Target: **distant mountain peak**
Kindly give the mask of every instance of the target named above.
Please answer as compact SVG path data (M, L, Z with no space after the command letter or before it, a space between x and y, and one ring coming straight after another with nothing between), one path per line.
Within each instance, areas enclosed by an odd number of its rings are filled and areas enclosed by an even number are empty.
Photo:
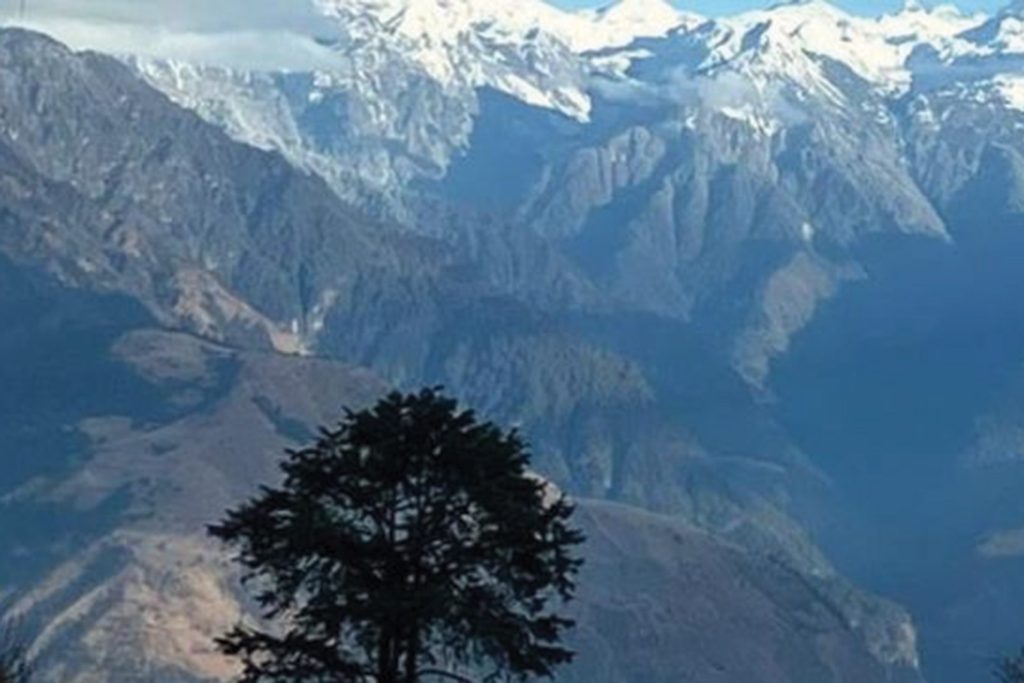
M1014 0L984 23L963 35L964 38L974 44L976 50L982 55L988 56L995 55L1019 55L1024 54L1024 0Z
M675 25L685 14L666 0L618 0L593 12L596 16L605 19L628 19L632 20L643 19L653 24L659 22L665 25Z
M949 3L928 7L919 0L906 0L899 11L883 15L876 20L879 25L890 34L919 35L925 39L940 37L950 37L981 24L985 20L985 15L978 13L967 15L957 6Z
M696 14L679 10L666 0L618 0L597 10L588 10L578 14L584 21L577 29L576 35L570 39L576 49L582 51L627 45L639 38L661 37L678 28L691 28L703 22L705 18Z
M540 0L316 0L321 13L335 21L347 38L343 51L357 59L373 61L384 54L397 71L423 73L452 93L488 86L535 106L556 110L570 117L584 121L589 114L590 102L582 90L579 63L566 36L572 34L578 18ZM365 69L357 69L352 78L361 79L367 75ZM376 88L371 78L366 88Z
M821 12L822 11L829 14L840 13L846 13L837 6L826 0L783 0L773 4L765 11L770 13L781 11L791 11L796 8L806 8Z
M939 4L929 7L920 0L904 0L903 4L899 10L886 16L901 17L912 20L921 16L938 17L950 19L959 18L963 19L966 16L959 6L953 3L947 3ZM977 13L972 16L981 17L981 13Z
M500 28L517 32L532 29L548 23L559 23L567 14L540 0L316 0L322 12L330 16L366 15L376 19L390 30L410 37L449 41L473 27L488 24L500 24Z

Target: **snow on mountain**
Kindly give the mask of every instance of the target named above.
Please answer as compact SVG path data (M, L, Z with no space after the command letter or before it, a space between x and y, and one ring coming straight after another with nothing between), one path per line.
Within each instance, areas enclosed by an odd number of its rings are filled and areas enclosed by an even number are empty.
M893 44L916 45L923 43L935 44L952 38L983 23L986 18L982 13L965 14L953 4L943 4L930 9L926 8L917 0L906 0L902 11L883 15L876 20L877 25Z
M927 11L914 0L910 0L901 11L875 18L851 15L822 0L805 0L778 5L768 9L749 12L721 20L725 37L716 43L705 61L705 65L711 67L722 65L733 68L743 60L754 61L749 54L756 53L757 70L763 78L789 78L800 83L824 79L819 58L825 58L843 65L872 85L889 94L900 94L908 89L913 78L907 61L915 50L926 44L935 47L985 20L981 15L966 17L953 7L947 5ZM816 64L808 65L807 57ZM832 92L827 85L823 92Z
M1007 17L1000 23L1000 28L999 33L996 39L1000 48L1005 51L1016 53L1024 53L1024 18L1017 16Z
M1004 60L1005 55L1024 52L1024 3L1018 2L992 18L964 14L950 4L929 9L911 0L899 11L876 17L852 15L823 0L799 0L729 17L706 19L678 10L667 0L622 0L598 10L567 12L540 0L310 0L337 32L320 43L331 56L325 67L305 72L249 72L141 59L134 62L144 77L177 101L227 129L235 138L284 153L293 163L322 176L350 200L370 196L393 217L412 183L444 180L453 161L469 151L482 109L480 92L490 90L519 103L563 116L569 125L587 126L608 88L628 103L652 96L684 106L681 123L689 127L707 113L746 123L755 136L769 140L780 130L825 108L850 124L849 131L892 124L898 114L895 102L908 93L934 92L958 83L996 106L1019 108L1020 63Z
M344 37L337 46L339 53L346 56L358 53L384 53L406 60L409 66L419 69L447 89L492 87L533 105L556 110L576 119L586 120L591 103L583 90L579 62L557 30L547 30L548 25L563 30L572 17L539 0L315 0L322 13L335 20Z
M1024 111L1024 74L1014 76L1005 75L994 78L995 89L999 92L1007 106L1017 110Z
M773 51L791 54L803 53L809 56L824 56L845 64L865 79L880 84L888 82L901 65L898 56L885 39L884 35L873 26L873 22L854 17L825 2L816 0L809 2L784 4L767 10L750 12L724 22L736 31L736 39L727 47L740 52L754 50L766 53Z
M600 10L574 13L562 11L542 0L314 0L322 13L336 20L348 40L343 50L389 49L404 56L446 87L492 87L534 106L552 109L583 122L588 118L591 104L581 79L587 61L575 54L628 45L638 38L662 36L675 29L689 29L704 21L699 16L674 9L666 0L621 0Z
M973 26L939 43L934 53L926 54L915 68L916 73L921 76L918 89L930 92L946 100L960 100L1005 108L1024 112L1024 0L1017 0L990 18L980 17Z
M851 15L822 0L800 0L712 21L676 9L666 0L622 0L598 10L565 12L542 0L312 0L320 12L335 22L341 35L332 46L337 56L337 66L318 71L319 91L309 93L315 99L340 90L388 102L399 94L379 90L382 64L391 72L410 70L435 83L452 96L473 99L473 92L487 86L532 106L553 110L583 123L589 120L592 108L589 75L594 69L622 74L647 53L634 47L637 40L683 35L704 54L694 71L711 74L735 71L763 92L767 86L785 79L840 104L842 99L826 70L826 61L842 64L887 96L905 93L914 81L909 59L922 45L952 56L971 51L958 36L984 22L981 16L965 16L949 5L929 10L912 0L899 12L875 18ZM994 30L1005 45L1024 44L1024 21L1007 15ZM380 105L378 113L387 129L390 106Z
M805 0L703 22L655 40L644 40L616 51L603 51L599 57L603 77L621 84L638 83L653 90L659 97L713 111L746 124L762 137L770 137L792 119L806 115L808 108L831 107L834 111L855 114L854 103L863 97L847 73L857 77L877 97L869 116L883 122L889 115L879 103L906 93L914 82L909 56L924 45L938 44L983 19L967 19L946 7L930 11L911 3L900 12L877 18L854 16L822 0Z
M971 41L979 53L984 55L1001 54L1024 54L1024 2L1019 1L1009 5L986 22L974 30L967 32L964 37Z
M639 38L662 37L674 30L686 30L694 28L705 21L703 17L694 13L681 11L665 0L620 0L615 3L596 10L584 10L576 16L583 21L570 22L576 30L566 31L562 35L575 50L582 52L626 46Z
M928 10L915 0L908 0L900 11L876 17L853 15L823 0L797 0L767 8L710 20L653 40L643 40L616 51L603 50L595 61L602 67L601 75L620 86L633 82L652 90L660 98L689 105L699 100L701 108L744 122L758 135L770 137L790 122L826 106L841 115L885 125L892 120L891 104L919 85L919 70L942 72L941 79L956 77L957 71L944 68L959 55L979 51L963 36L986 22L984 14L965 15L949 4ZM923 82L934 83L938 78L928 72Z
M567 13L541 0L310 0L335 29L328 40L319 40L330 56L328 63L311 72L252 72L175 60L129 59L146 79L178 102L228 130L234 138L267 149L277 149L298 166L322 176L347 199L358 200L369 193L392 214L403 187L417 179L442 177L454 155L467 148L479 108L478 91L491 89L533 107L549 110L581 123L589 121L592 103L587 83L592 66L584 51L618 45L700 22L696 17L675 11L661 0L625 0L595 13Z

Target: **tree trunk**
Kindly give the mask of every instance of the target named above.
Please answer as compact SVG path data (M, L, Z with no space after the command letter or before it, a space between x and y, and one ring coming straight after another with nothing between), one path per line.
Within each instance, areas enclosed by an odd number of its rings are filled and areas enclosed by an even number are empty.
M388 663L390 658L389 651L388 636L382 635L378 645L377 660L377 683L387 683L388 679Z
M418 625L415 621L411 626L406 645L406 664L405 679L404 683L417 683L419 670L418 663L420 646Z

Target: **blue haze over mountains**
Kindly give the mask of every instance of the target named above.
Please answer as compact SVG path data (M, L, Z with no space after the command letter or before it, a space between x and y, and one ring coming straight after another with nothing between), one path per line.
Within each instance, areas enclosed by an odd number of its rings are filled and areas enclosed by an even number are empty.
M211 650L210 638L245 613L229 567L200 531L224 509L273 477L276 454L305 440L344 405L363 406L388 388L442 383L491 418L521 426L535 447L538 470L581 500L581 520L591 537L574 642L581 657L559 680L604 683L745 682L850 683L983 681L994 658L1024 640L1024 302L1024 112L1024 8L1019 1L981 17L912 7L880 18L852 16L823 2L791 4L749 15L706 18L678 13L657 0L627 0L610 11L571 16L529 0L326 0L284 13L273 3L237 4L140 29L141 17L165 4L103 4L104 21L45 5L0 36L0 472L0 610L17 616L35 636L42 681L227 681L234 670Z

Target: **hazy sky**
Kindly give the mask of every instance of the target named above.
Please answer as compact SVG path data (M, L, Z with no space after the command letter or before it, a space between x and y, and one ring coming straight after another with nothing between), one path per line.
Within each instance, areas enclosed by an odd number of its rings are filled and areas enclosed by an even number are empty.
M681 7L709 15L720 14L777 4L772 0L681 0L677 4ZM850 10L865 14L875 14L898 8L903 4L903 0L834 0L834 3ZM1010 0L959 0L956 4L965 10L982 10L991 11L1007 4ZM597 6L608 3L599 0L552 0L555 4L565 7L584 7ZM943 0L939 2L925 2L929 5L944 4L949 0Z

